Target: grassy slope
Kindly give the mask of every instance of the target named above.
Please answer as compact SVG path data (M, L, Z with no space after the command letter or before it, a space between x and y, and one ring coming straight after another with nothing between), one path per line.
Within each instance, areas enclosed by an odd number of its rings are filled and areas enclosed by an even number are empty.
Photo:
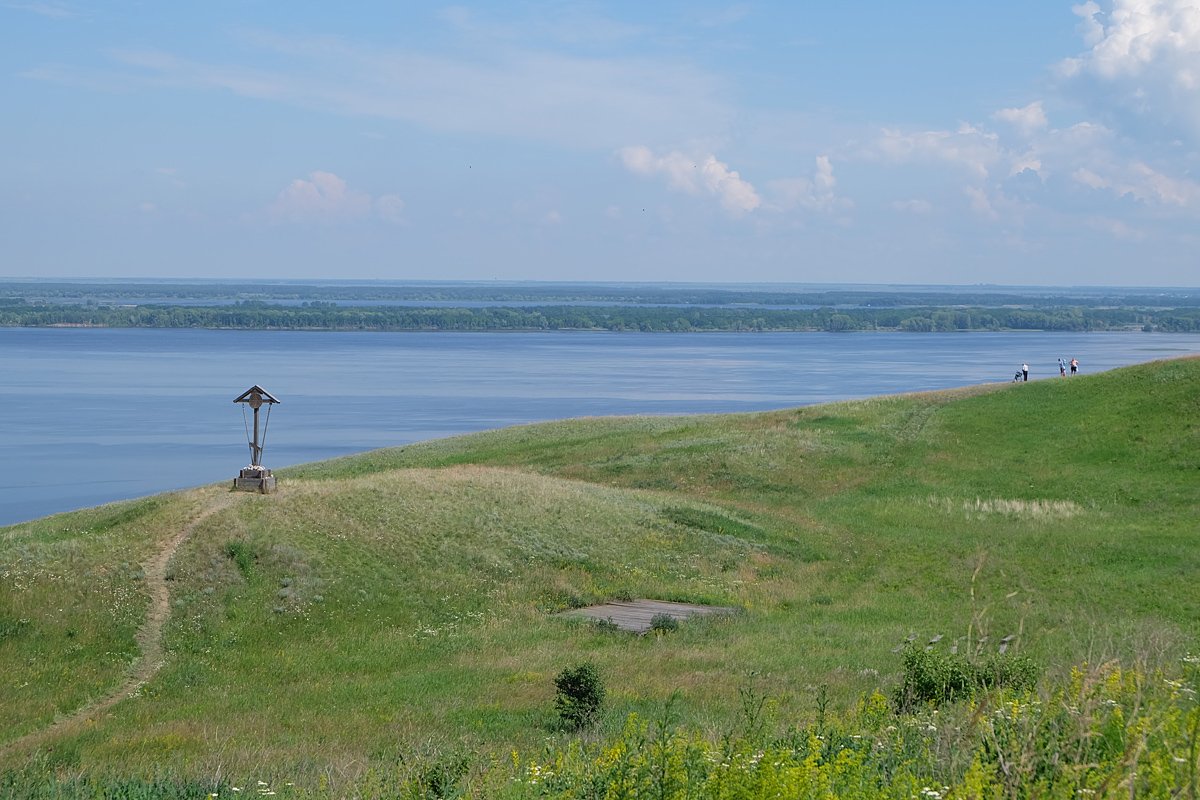
M1181 652L1200 635L1200 547L1194 538L1200 500L1200 359L1142 366L1096 376L734 416L574 420L439 441L288 470L276 497L237 496L234 505L206 521L174 559L167 665L137 698L121 703L100 723L53 745L55 763L85 769L253 770L258 764L305 782L324 769L353 773L430 741L460 741L471 747L531 746L552 733L551 677L563 667L591 657L611 682L610 725L680 689L684 719L702 726L723 726L739 712L738 688L752 684L778 698L782 715L811 713L813 686L825 683L840 703L898 678L894 646L909 633L952 639L1021 632L1021 647L1052 669L1081 659ZM0 532L0 672L21 700L0 710L0 743L39 727L119 682L146 599L138 594L136 565L216 493L212 489L56 517ZM640 639L556 620L545 612L624 595L736 604L746 611L736 619L689 624L672 637Z

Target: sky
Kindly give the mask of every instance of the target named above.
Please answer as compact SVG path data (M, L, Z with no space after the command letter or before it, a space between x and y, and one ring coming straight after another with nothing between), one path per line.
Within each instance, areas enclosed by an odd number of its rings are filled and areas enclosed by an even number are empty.
M466 4L244 0L166 3L72 0L0 0L0 277L631 281L1200 286L1200 0L837 2L495 2Z

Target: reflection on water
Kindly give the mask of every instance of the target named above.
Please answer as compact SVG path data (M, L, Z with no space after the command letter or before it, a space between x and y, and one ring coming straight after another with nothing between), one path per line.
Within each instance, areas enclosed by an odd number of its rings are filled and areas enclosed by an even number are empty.
M0 525L94 504L231 478L248 460L241 409L231 399L256 382L281 399L268 426L265 463L274 468L380 447L527 422L588 415L705 413L758 410L885 394L1009 380L1021 361L1030 362L1033 378L1057 377L1057 358L1079 358L1083 373L1200 351L1200 336L1134 333L988 333L936 334L860 333L666 334L566 332L508 333L365 333L69 329L0 329Z

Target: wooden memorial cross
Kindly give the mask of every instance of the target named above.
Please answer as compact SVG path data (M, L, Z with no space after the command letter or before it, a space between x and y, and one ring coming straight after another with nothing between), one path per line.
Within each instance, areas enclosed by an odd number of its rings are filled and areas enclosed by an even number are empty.
M243 404L243 414L245 422L245 406L249 406L253 412L253 436L249 436L248 423L247 430L248 443L251 453L251 464L240 471L238 477L234 479L234 489L264 493L274 492L277 482L270 470L262 467L262 454L272 406L281 402L264 389L256 384L234 399L235 403ZM260 409L267 404L267 413L260 441Z

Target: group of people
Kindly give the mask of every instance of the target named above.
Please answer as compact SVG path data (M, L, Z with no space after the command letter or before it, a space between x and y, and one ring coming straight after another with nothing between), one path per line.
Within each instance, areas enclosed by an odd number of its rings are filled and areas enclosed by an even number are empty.
M1058 360L1060 376L1066 377L1067 373L1068 363L1066 362L1060 357ZM1069 362L1070 375L1074 375L1077 374L1078 368L1078 361L1076 358L1072 357Z
M1060 357L1058 361L1060 376L1066 377L1068 368L1072 376L1077 374L1079 362L1076 358L1072 357L1068 362ZM1029 364L1024 362L1014 376L1014 381L1028 381L1029 375Z

